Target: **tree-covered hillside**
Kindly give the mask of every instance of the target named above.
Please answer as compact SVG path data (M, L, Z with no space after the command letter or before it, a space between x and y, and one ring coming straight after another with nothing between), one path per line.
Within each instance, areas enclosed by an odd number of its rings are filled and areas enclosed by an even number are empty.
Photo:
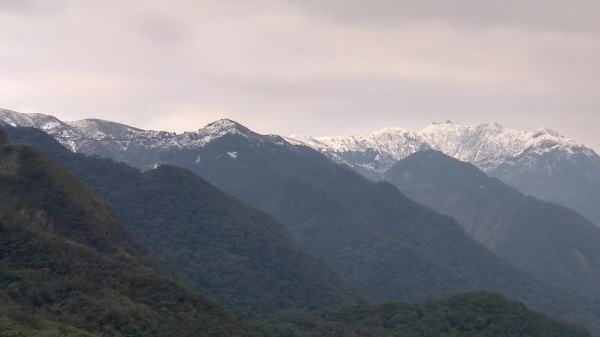
M247 138L237 135L228 135L213 141L201 149L200 159L197 163L198 153L191 153L178 157L176 153L171 153L172 158L187 159L181 165L190 167L224 189L251 204L269 212L292 232L304 246L362 290L377 300L419 300L442 297L453 292L483 289L499 292L511 299L521 301L531 308L578 323L595 332L600 332L600 305L596 300L549 285L525 273L495 255L468 235L456 221L420 205L404 196L397 188L386 182L374 183L346 168L340 167L312 149L292 146L275 137L264 136ZM50 153L49 147L53 140L38 130L8 129L15 142L17 133L23 135L19 141L34 142ZM119 190L115 185L129 181L128 175L115 175L115 182L103 180L105 185L96 185L98 189ZM99 179L105 176L104 169L85 174ZM69 153L51 155L62 163L60 157ZM74 165L69 169L77 176L76 167L86 167Z
M23 137L31 137L27 142L35 143L91 188L109 204L124 227L140 239L155 253L165 259L202 287L243 309L257 313L267 313L285 309L315 306L319 307L344 303L369 300L352 285L310 254L278 223L270 216L222 192L201 178L187 170L171 166L164 166L142 173L137 170L111 160L71 153L46 135L34 129L11 133L13 141L26 141Z
M212 335L247 336L253 335L231 312L173 271L130 237L121 227L108 207L89 190L58 165L33 147L26 145L0 145L0 335L5 336L204 336Z
M293 311L281 313L265 320L255 322L254 326L264 336L283 337L287 336L302 337L324 337L345 336L378 337L382 336L409 337L436 337L440 336L473 337L560 337L591 336L586 330L580 327L552 319L545 315L529 311L522 303L513 302L497 294L484 292L475 292L454 295L439 301L427 301L420 304L392 303L365 305L350 305L313 311Z
M436 151L422 151L414 154L398 162L386 172L385 179L394 184L411 198L457 219L471 235L499 255L528 271L564 287L596 295L600 293L600 229L584 217L573 211L557 204L548 203L523 194L495 178L491 178L471 164L462 162Z

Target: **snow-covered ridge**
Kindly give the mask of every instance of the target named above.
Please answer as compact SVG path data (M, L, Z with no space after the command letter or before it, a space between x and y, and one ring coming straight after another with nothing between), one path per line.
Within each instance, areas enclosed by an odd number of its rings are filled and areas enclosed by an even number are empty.
M349 156L350 153L365 153L369 151L377 154L373 161L378 162L372 165L372 170L382 173L394 163L417 151L428 148L434 149L460 160L472 163L485 171L495 168L509 158L517 157L525 153L541 155L550 151L560 152L566 155L573 154L575 149L588 156L595 155L594 151L581 144L569 139L550 129L543 127L534 131L516 131L493 122L474 126L465 126L455 123L434 123L415 133L399 128L387 128L372 133L364 137L358 136L342 136L313 138L305 135L292 135L285 138L291 142L311 147L325 154L336 161L345 163L353 167L358 166L366 167L374 163L355 162L357 156Z
M152 150L185 149L201 148L227 134L273 142L279 145L287 144L284 140L294 145L304 145L316 149L338 163L347 164L373 179L380 179L383 173L396 162L417 151L432 148L460 160L472 163L489 173L508 162L517 163L524 168L535 165L535 157L551 153L574 162L577 156L586 156L600 162L600 158L594 151L547 128L542 128L532 131L515 131L494 122L475 126L465 126L455 123L434 123L416 133L400 128L386 128L372 133L366 136L340 136L315 138L304 135L292 135L285 137L258 135L239 124L228 119L218 120L196 131L180 133L161 131L145 130L105 120L91 119L69 122L63 122L52 116L40 114L26 114L0 109L0 123L5 123L15 126L27 126L41 129L75 152L79 152L119 157L131 149L143 148Z
M0 122L3 122L12 126L33 127L44 131L50 134L55 134L62 137L76 137L79 135L78 131L70 127L56 118L52 116L34 113L29 114L19 113L10 110L0 109Z
M0 108L0 121L13 126L35 127L42 130L51 135L61 143L73 151L88 153L87 148L91 143L96 142L113 147L117 150L123 151L133 144L137 144L150 149L185 148L202 147L214 140L229 134L236 134L247 138L250 131L235 122L228 119L223 119L209 124L205 127L196 131L179 133L139 129L119 123L97 119L86 119L77 121L63 122L52 116L37 114L20 113Z
M314 138L304 135L292 135L285 137L290 143L300 145L306 145L322 152L327 151L336 153L353 152L364 152L370 149L374 149L391 156L397 160L405 157L410 154L419 150L426 146L425 142L419 135L400 128L387 128L371 133L365 137L357 136L339 136Z
M118 139L125 140L144 135L147 131L131 127L123 124L96 119L84 119L84 120L65 122L63 122L76 130L83 136L89 138L98 140L111 139Z
M454 123L433 124L423 129L419 133L433 149L438 150L459 160L472 163L485 170L495 167L510 157L517 157L528 150L533 153L541 154L553 150L571 151L575 148L585 148L583 145L560 135L556 131L543 127L535 131L518 131L506 128L497 123L493 122L475 126L464 126Z
M229 134L234 134L239 135L243 137L248 138L247 132L243 132L242 129L243 127L237 123L228 119L222 119L215 122L209 124L203 128L198 130L197 133L198 140L196 146L204 146L214 140L222 137Z
M148 170L167 163L187 167L195 165L203 165L206 158L214 155L221 160L245 161L247 146L237 141L245 140L255 149L272 149L272 145L290 147L290 151L295 151L294 145L308 146L317 150L336 162L348 165L371 180L382 180L386 170L398 161L417 151L432 148L463 161L471 162L491 176L498 178L526 194L574 209L600 225L600 214L597 209L600 181L600 157L592 150L547 128L530 131L515 131L496 123L468 126L452 123L433 124L416 133L399 128L388 128L363 136L312 137L303 135L294 135L283 137L272 135L259 135L228 119L219 120L193 132L178 133L162 131L144 130L104 120L88 119L71 122L63 122L54 117L40 114L26 114L0 109L0 125L27 126L43 130L72 151L109 158L127 163L142 170Z

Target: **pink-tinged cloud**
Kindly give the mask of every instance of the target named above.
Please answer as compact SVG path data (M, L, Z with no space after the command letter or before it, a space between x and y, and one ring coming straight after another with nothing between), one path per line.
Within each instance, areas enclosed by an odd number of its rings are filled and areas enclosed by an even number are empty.
M600 4L596 1L543 1L539 0L486 2L471 0L445 1L272 0L238 1L133 1L119 2L60 0L0 0L0 107L20 111L52 114L62 119L104 118L140 127L179 131L195 129L224 116L238 121L259 132L284 134L301 133L317 136L340 134L364 134L391 125L417 130L434 121L451 120L471 125L493 120L515 129L535 128L545 125L599 150L600 142L596 134L600 123Z

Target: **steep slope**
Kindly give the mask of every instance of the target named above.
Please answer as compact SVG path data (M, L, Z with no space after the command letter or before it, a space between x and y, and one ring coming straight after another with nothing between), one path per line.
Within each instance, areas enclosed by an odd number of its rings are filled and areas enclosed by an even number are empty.
M600 229L576 212L559 205L541 201L530 196L526 196L495 178L491 178L471 164L459 161L440 152L430 150L415 153L395 164L385 174L384 179L395 185L409 197L419 202L458 220L471 235L496 253L526 270L564 287L597 295L600 294L600 286L597 281L600 277Z
M265 214L220 191L210 184L189 171L172 166L162 166L143 174L136 189L122 196L109 198L122 218L135 226L132 230L135 234L146 239L157 253L178 266L188 276L210 291L219 294L238 306L254 312L261 313L300 307L320 307L365 300L358 290L302 248L284 227ZM183 250L177 250L173 242L182 242ZM190 204L185 199L195 201Z
M600 157L593 151L585 147L573 148L562 148L551 141L544 143L545 148L542 152L535 149L527 149L519 156L510 158L487 173L492 176L496 177L527 195L532 195L542 200L560 204L576 211L600 227L600 210L597 206L600 201Z
M592 336L582 328L552 319L542 314L529 311L523 304L509 301L500 295L484 292L453 295L441 301L428 301L422 304L387 303L376 305L346 306L306 312L298 311L280 313L270 319L255 323L256 328L266 336L330 337L355 336L373 337L380 336L509 336L547 337Z
M66 336L132 336L187 336L214 335L245 336L251 334L229 312L183 279L179 279L143 248L132 241L103 202L60 167L33 147L24 145L1 145L0 150L0 326L1 332L21 336L57 335Z
M286 230L269 216L222 192L201 178L184 169L171 166L161 166L156 169L142 173L128 166L104 159L87 157L72 153L45 134L35 129L20 129L8 128L12 138L16 141L36 144L109 203L122 223L157 254L179 268L184 274L207 290L224 298L237 306L256 313L265 313L285 309L305 307L318 307L367 300L353 286L304 250Z

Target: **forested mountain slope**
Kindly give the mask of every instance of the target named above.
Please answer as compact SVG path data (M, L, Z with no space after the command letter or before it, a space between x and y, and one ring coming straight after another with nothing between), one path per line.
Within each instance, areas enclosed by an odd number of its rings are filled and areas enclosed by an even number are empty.
M386 182L375 183L346 168L340 167L312 149L300 146L292 146L280 137L258 135L231 121L211 126L214 137L203 146L192 150L176 150L163 152L160 157L172 164L189 168L230 193L270 213L290 230L304 246L358 287L376 300L419 300L444 296L452 292L479 289L496 291L523 302L531 308L583 324L592 331L600 331L597 302L580 295L547 285L499 258L469 236L457 222L407 198L398 189Z
M281 222L312 252L374 298L380 300L417 300L426 297L438 297L458 290L485 289L500 292L549 313L567 316L579 322L584 315L596 322L597 302L547 285L528 275L502 260L469 237L457 222L418 204L407 198L395 187L385 182L372 182L350 170L337 165L312 149L290 145L279 137L257 135L243 126L235 125L235 131L214 139L193 153L171 153L170 163L190 168L224 190L270 213ZM565 312L579 311L574 316Z
M217 294L239 307L255 313L267 313L285 309L314 306L318 307L367 300L356 288L306 251L285 229L270 216L253 208L216 188L190 171L172 166L163 166L143 173L126 165L95 157L88 157L70 152L47 135L35 129L9 129L11 136L15 141L35 143L99 195L111 206L121 223L154 252L181 270L186 276L212 293Z
M287 336L308 337L360 336L367 337L392 336L449 336L544 337L592 336L581 327L552 319L545 315L529 311L522 303L512 302L497 294L482 292L474 292L465 294L456 294L439 301L427 301L421 304L391 303L367 305L349 305L312 311L294 311L281 313L269 319L256 322L253 326L267 337Z
M133 240L122 228L106 205L89 190L53 161L29 145L10 145L5 142L0 147L0 332L5 336L206 336L210 335L239 336L254 335L231 312L177 274Z
M385 174L384 179L394 184L412 199L457 219L472 236L496 253L526 270L564 287L596 295L600 294L600 229L588 220L574 211L559 205L541 201L530 196L526 196L495 178L491 178L471 164L459 161L440 152L430 150L415 153L395 164Z

